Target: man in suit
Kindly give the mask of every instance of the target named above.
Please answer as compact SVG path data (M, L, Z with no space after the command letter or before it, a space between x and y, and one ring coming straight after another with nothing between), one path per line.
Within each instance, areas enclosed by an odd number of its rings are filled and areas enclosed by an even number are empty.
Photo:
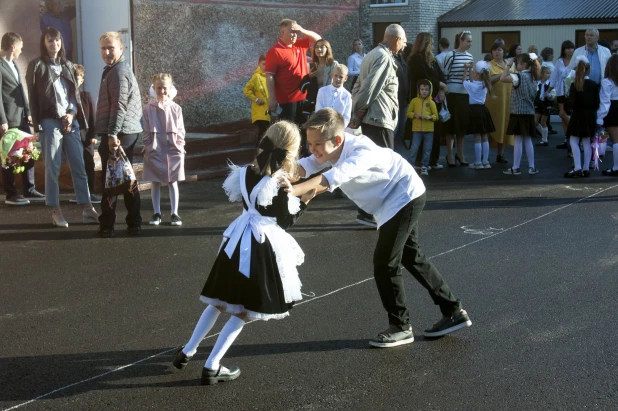
M8 129L17 128L31 134L30 126L31 120L20 75L14 60L20 56L23 45L22 37L18 33L8 32L1 39L1 47L3 54L0 60L0 81L1 85L0 104L0 135L6 133ZM11 205L23 205L28 204L32 201L45 201L45 196L35 190L34 181L34 160L30 159L25 165L25 170L22 174L24 196L19 195L16 190L13 167L2 168L2 177L6 198L5 203Z

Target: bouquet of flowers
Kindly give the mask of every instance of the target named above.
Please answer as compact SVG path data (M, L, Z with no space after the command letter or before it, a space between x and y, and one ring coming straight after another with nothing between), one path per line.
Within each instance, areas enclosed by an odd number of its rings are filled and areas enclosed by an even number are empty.
M23 172L25 168L24 165L31 159L37 160L41 152L34 147L33 143L36 137L18 129L14 128L7 131L0 140L0 152L1 166L6 169L12 167L15 174Z
M597 170L599 169L598 164L599 158L605 155L607 145L607 141L609 136L606 130L605 131L602 127L598 127L594 137L592 139L592 144L591 144L593 152L594 169Z

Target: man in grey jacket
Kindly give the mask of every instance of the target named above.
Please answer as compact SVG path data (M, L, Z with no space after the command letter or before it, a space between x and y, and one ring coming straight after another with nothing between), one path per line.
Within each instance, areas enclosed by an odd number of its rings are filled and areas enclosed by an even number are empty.
M104 167L107 163L110 153L122 146L129 160L133 162L133 150L142 130L141 122L142 116L142 107L141 96L136 79L128 63L123 56L123 45L121 35L116 32L107 32L100 37L100 47L103 60L107 65L103 71L97 106L96 119L96 132L102 139L98 150ZM139 190L136 188L123 195L127 213L126 220L129 235L138 235L141 230L140 199ZM117 196L107 196L104 191L101 204L103 214L99 217L100 227L99 234L104 237L113 237L116 211ZM103 173L103 188L105 180L105 173Z
M353 104L352 109L353 121L357 128L361 123L363 134L371 138L378 146L394 148L394 133L398 120L398 88L397 67L393 56L404 48L407 40L404 29L399 24L392 24L386 28L383 42L366 55L361 64L360 74L353 90Z
M391 24L386 28L383 42L367 54L361 63L360 74L354 86L353 95L351 128L357 128L362 125L362 133L379 146L394 149L394 131L398 122L398 113L399 109L398 98L399 81L397 75L397 67L394 56L405 48L407 40L405 32L399 24ZM374 217L359 208L356 222L372 227L377 227Z

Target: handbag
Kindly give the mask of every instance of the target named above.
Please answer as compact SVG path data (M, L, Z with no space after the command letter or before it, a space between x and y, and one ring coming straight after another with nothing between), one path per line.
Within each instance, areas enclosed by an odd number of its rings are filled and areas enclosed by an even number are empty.
M451 115L447 107L447 103L446 98L443 103L442 107L438 115L439 117L440 122L444 123L451 119Z
M109 196L117 196L122 194L131 193L135 190L137 190L137 180L133 168L122 147L119 147L115 152L111 153L106 166L106 174L104 191Z

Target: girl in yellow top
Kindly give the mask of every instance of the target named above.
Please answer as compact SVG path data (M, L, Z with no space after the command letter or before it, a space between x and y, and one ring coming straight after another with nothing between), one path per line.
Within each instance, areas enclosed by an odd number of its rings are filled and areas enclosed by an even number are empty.
M412 119L412 143L410 151L410 155L407 160L414 166L418 150L422 140L423 142L423 154L421 164L421 175L427 176L429 169L429 163L434 135L434 122L438 120L438 114L435 102L432 99L432 85L427 79L420 79L417 84L418 96L411 101L408 107L407 117Z
M258 135L256 145L258 144L271 122L267 104L269 97L266 82L265 68L266 62L266 57L263 53L258 60L258 66L255 70L252 76L243 89L244 94L252 101L252 123L258 127Z

